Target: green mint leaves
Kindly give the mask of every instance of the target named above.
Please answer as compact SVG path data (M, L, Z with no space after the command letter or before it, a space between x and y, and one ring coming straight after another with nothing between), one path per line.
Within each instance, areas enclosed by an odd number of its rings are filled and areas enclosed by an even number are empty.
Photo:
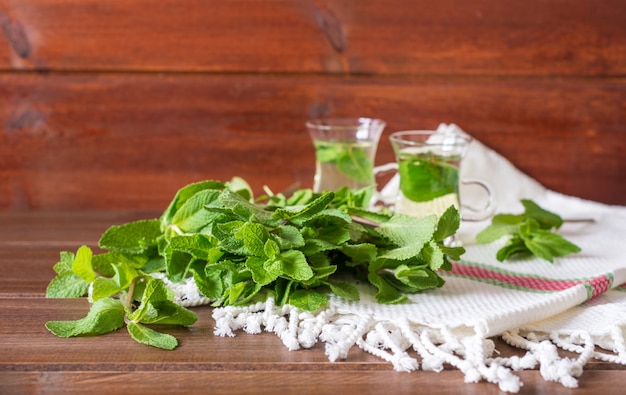
M145 326L145 324L192 325L197 319L196 314L173 302L173 294L162 281L154 278L142 271L141 267L150 267L148 259L143 255L127 256L114 253L100 254L96 260L90 248L83 246L78 249L77 254L62 253L60 262L55 265L58 275L50 283L47 289L46 297L83 297L91 286L89 299L92 304L87 317L74 321L51 321L46 323L46 328L59 337L98 335L116 331L126 324L129 335L139 342L166 349L174 349L177 345L177 340L171 335L163 334ZM148 221L129 227L114 227L108 232L117 232L121 229L136 231L138 227L146 226L149 230ZM107 268L101 272L97 271L98 266ZM120 240L122 245L127 245L128 240ZM102 273L113 273L109 278ZM63 291L67 286L72 292ZM154 246L146 245L147 250ZM102 238L106 240L107 232Z
M413 153L400 152L399 171L401 181L400 188L404 196L415 202L422 202L429 201L448 194L458 194L459 172L458 164L460 160L460 156L445 156L437 155L433 152Z
M465 251L463 247L448 247L444 245L444 240L454 234L460 224L460 216L457 210L452 206L446 210L437 223L434 215L420 219L403 215L397 215L390 218L377 229L377 233L390 243L388 248L379 248L379 252L368 266L368 281L379 289L376 298L379 303L397 303L407 299L406 294L443 286L444 280L437 274L438 269L451 270L450 260L458 260ZM381 241L378 246L385 246Z
M320 141L314 142L318 162L334 165L339 172L362 185L369 185L373 183L373 161L370 155L373 149L373 142L348 142L334 141L330 142Z
M404 215L372 212L367 209L373 192L372 188L353 190L343 188L333 192L315 193L308 189L296 190L290 197L275 193L255 200L245 180L235 179L230 182L206 181L188 185L178 192L160 218L112 226L100 238L99 247L106 252L95 254L85 245L75 253L63 252L54 269L58 275L49 283L47 297L79 297L87 295L93 307L85 318L75 321L50 321L45 326L54 334L63 337L105 334L125 326L131 337L141 343L165 349L173 349L178 343L173 336L156 331L158 325L192 325L196 320L195 314L174 302L174 297L162 280L153 277L151 273L165 274L170 281L183 282L193 278L200 292L216 306L242 305L264 300L272 294L278 305L290 304L303 310L314 311L326 306L330 293L348 300L359 300L359 293L349 276L370 282L376 291L376 299L381 303L397 303L407 299L406 294L441 287L444 282L437 272L451 269L450 260L458 260L465 250L461 247L447 247L443 241L456 232L460 224L460 214L452 206L437 220L435 215L420 219Z
M500 214L493 216L491 224L477 235L476 239L477 243L490 243L505 236L509 236L507 243L497 252L496 257L499 261L504 261L518 254L532 254L549 262L553 262L555 258L574 253L581 252L580 248L553 231L559 229L563 222L561 217L540 207L531 200L525 199L521 201L525 209L524 213L519 215L509 214Z
M81 319L74 321L50 321L46 323L46 328L59 337L68 337L90 335L98 335L108 333L116 330L120 328L124 325L124 306L120 301L110 298L97 300L92 306L87 316Z

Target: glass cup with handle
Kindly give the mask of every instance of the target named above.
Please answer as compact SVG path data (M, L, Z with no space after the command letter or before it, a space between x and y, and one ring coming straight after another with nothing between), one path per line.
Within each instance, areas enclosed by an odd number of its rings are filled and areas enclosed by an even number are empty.
M478 221L486 219L495 212L493 189L485 181L474 179L460 179L460 169L462 160L471 141L471 137L457 133L445 133L427 130L396 131L389 136L397 162L380 168L396 170L399 176L399 186L396 193L394 207L395 212L414 216L419 218L434 214L439 218L448 207L453 206L461 213L462 220L469 221ZM462 206L460 194L460 185L473 184L485 190L485 206L479 209Z
M313 119L306 122L306 127L314 145L315 151L316 166L313 191L317 192L326 191L334 191L343 187L358 189L375 185L374 170L374 162L379 140L386 123L382 120L364 117L354 118L325 118Z

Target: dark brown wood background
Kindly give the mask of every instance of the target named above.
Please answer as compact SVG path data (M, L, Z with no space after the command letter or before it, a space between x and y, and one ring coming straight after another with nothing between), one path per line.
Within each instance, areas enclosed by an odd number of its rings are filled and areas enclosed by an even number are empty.
M391 131L412 128L434 128L441 122L457 124L551 189L593 200L626 205L626 0L466 0L300 0L0 0L0 210L69 209L163 209L180 186L203 179L246 178L259 193L264 184L277 191L296 183L311 187L314 168L312 147L302 123L311 116L377 116L389 122L379 149L378 164L393 160L387 137Z

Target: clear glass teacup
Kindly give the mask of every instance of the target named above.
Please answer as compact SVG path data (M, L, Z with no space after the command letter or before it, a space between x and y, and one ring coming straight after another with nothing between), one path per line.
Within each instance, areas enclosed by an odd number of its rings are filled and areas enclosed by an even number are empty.
M374 162L379 141L386 123L382 120L363 117L356 118L323 118L306 121L306 127L312 140L315 150L316 167L313 190L317 192L324 191L332 191L345 187L352 189L358 189L375 185Z
M393 211L421 218L433 214L440 216L448 207L453 206L461 213L462 220L471 221L481 221L492 215L495 209L493 190L486 181L475 179L460 179L462 160L472 139L468 136L455 133L445 133L428 130L410 130L391 133L389 138L393 147L396 159L395 163L384 165L376 169L375 173L383 171L393 170L397 171L399 178L399 183L395 197ZM460 185L473 184L483 189L485 193L485 205L481 208L466 207L461 204Z

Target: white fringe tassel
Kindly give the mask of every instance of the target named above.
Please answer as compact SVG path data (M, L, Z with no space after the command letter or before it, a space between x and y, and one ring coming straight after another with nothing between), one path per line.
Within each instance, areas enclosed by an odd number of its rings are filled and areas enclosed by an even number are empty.
M497 353L493 341L486 338L484 329L480 326L469 328L473 334L456 334L448 328L434 328L412 323L406 319L395 322L375 320L374 316L339 313L332 307L315 313L303 311L288 305L276 306L274 299L270 297L264 302L248 306L229 306L212 310L215 323L214 334L218 336L234 336L239 329L254 335L264 331L275 333L289 350L312 347L319 341L325 342L325 352L331 362L347 358L350 350L354 345L392 364L395 370L407 372L420 369L418 359L408 354L412 350L420 356L422 370L440 372L446 363L462 371L467 383L476 383L484 380L497 384L503 392L518 393L523 383L513 372L537 367L545 380L559 383L569 388L576 388L584 366L591 358L626 365L626 345L621 327L616 326L610 330L610 336L596 339L583 330L569 333L538 333L515 330L504 332L500 337L510 345L526 351L524 356L492 357ZM196 306L211 303L199 293L192 278L185 284L170 283L166 278L162 278L175 294L175 300L183 306ZM578 354L577 358L561 357L558 352L558 348ZM597 346L613 352L607 353L595 350Z
M330 361L346 359L351 348L356 345L363 350L391 363L395 370L408 372L420 369L418 359L408 354L411 348L422 358L422 370L442 371L446 362L464 372L466 382L472 383L484 380L498 384L501 390L509 392L518 392L522 383L501 360L489 359L494 350L492 341L484 338L480 332L468 338L458 339L451 332L444 329L438 330L421 326L411 325L406 319L398 323L376 321L373 317L344 314L340 314L331 309L322 311L316 314L301 311L296 308L288 306L276 306L272 298L268 298L266 302L244 307L229 306L212 310L216 324L214 334L220 336L235 336L235 331L242 330L253 335L263 330L275 333L289 350L312 347L319 340L325 343L325 351Z

